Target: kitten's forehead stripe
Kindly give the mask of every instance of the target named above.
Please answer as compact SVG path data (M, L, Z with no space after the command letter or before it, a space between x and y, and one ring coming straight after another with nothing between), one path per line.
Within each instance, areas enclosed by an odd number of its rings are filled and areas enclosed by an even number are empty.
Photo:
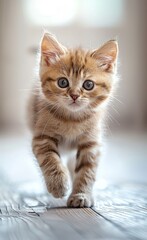
M85 78L86 77L86 73L87 71L85 67L85 65L87 62L87 54L86 54L80 49L73 51L70 52L70 77L71 75L73 76L77 79L81 77L83 78L83 77Z

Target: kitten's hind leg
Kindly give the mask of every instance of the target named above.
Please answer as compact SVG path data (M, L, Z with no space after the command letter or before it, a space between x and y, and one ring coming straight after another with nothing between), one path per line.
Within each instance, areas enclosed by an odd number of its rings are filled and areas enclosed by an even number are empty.
M48 190L54 197L59 198L65 197L67 193L69 188L69 177L68 170L62 165L60 157L58 151L58 141L56 138L48 136L48 135L41 135L37 136L34 136L32 145L33 147L33 151L38 161L40 166L43 173L46 184Z

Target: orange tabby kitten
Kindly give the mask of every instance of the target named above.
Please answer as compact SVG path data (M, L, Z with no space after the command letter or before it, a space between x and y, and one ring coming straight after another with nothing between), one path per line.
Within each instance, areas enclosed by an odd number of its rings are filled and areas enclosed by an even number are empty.
M116 67L118 51L117 41L109 41L98 49L91 51L85 51L81 49L67 49L60 44L51 34L45 33L42 39L41 44L40 75L39 83L41 87L36 90L35 96L32 96L31 109L33 116L31 123L33 134L33 138L32 147L41 169L43 173L48 191L56 198L61 198L66 195L69 185L69 173L67 169L63 164L61 160L62 147L67 147L76 150L76 156L75 175L73 183L72 190L67 202L67 206L72 207L89 207L93 205L92 192L93 187L96 177L96 172L100 155L100 145L101 123L103 114L106 108L106 104L109 100L114 88L116 80Z

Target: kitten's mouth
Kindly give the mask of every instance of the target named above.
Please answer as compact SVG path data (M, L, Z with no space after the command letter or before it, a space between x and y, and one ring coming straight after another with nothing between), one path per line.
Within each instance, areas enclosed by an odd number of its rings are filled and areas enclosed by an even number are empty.
M69 106L71 110L74 109L78 109L76 110L81 109L81 104L78 102L74 101L70 103L69 102Z
M68 105L72 105L79 106L79 104L75 101L74 101L70 104Z
M86 106L86 104L82 101L80 99L76 100L72 99L68 99L66 102L66 106L68 109L69 110L73 112L74 111L79 111L83 110Z
M77 111L81 111L82 110L84 106L83 105L80 101L71 101L73 102L69 102L67 106L68 109L73 112L74 110L74 112Z

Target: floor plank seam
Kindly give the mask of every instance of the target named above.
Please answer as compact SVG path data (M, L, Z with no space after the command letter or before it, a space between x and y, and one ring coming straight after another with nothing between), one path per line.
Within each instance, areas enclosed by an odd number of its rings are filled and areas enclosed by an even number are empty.
M141 239L132 235L127 231L126 230L125 228L124 228L120 225L107 218L98 212L93 208L91 208L96 214L103 218L114 226L126 235L127 239L127 240L131 239L129 240L141 240ZM127 236L126 234L127 232Z

